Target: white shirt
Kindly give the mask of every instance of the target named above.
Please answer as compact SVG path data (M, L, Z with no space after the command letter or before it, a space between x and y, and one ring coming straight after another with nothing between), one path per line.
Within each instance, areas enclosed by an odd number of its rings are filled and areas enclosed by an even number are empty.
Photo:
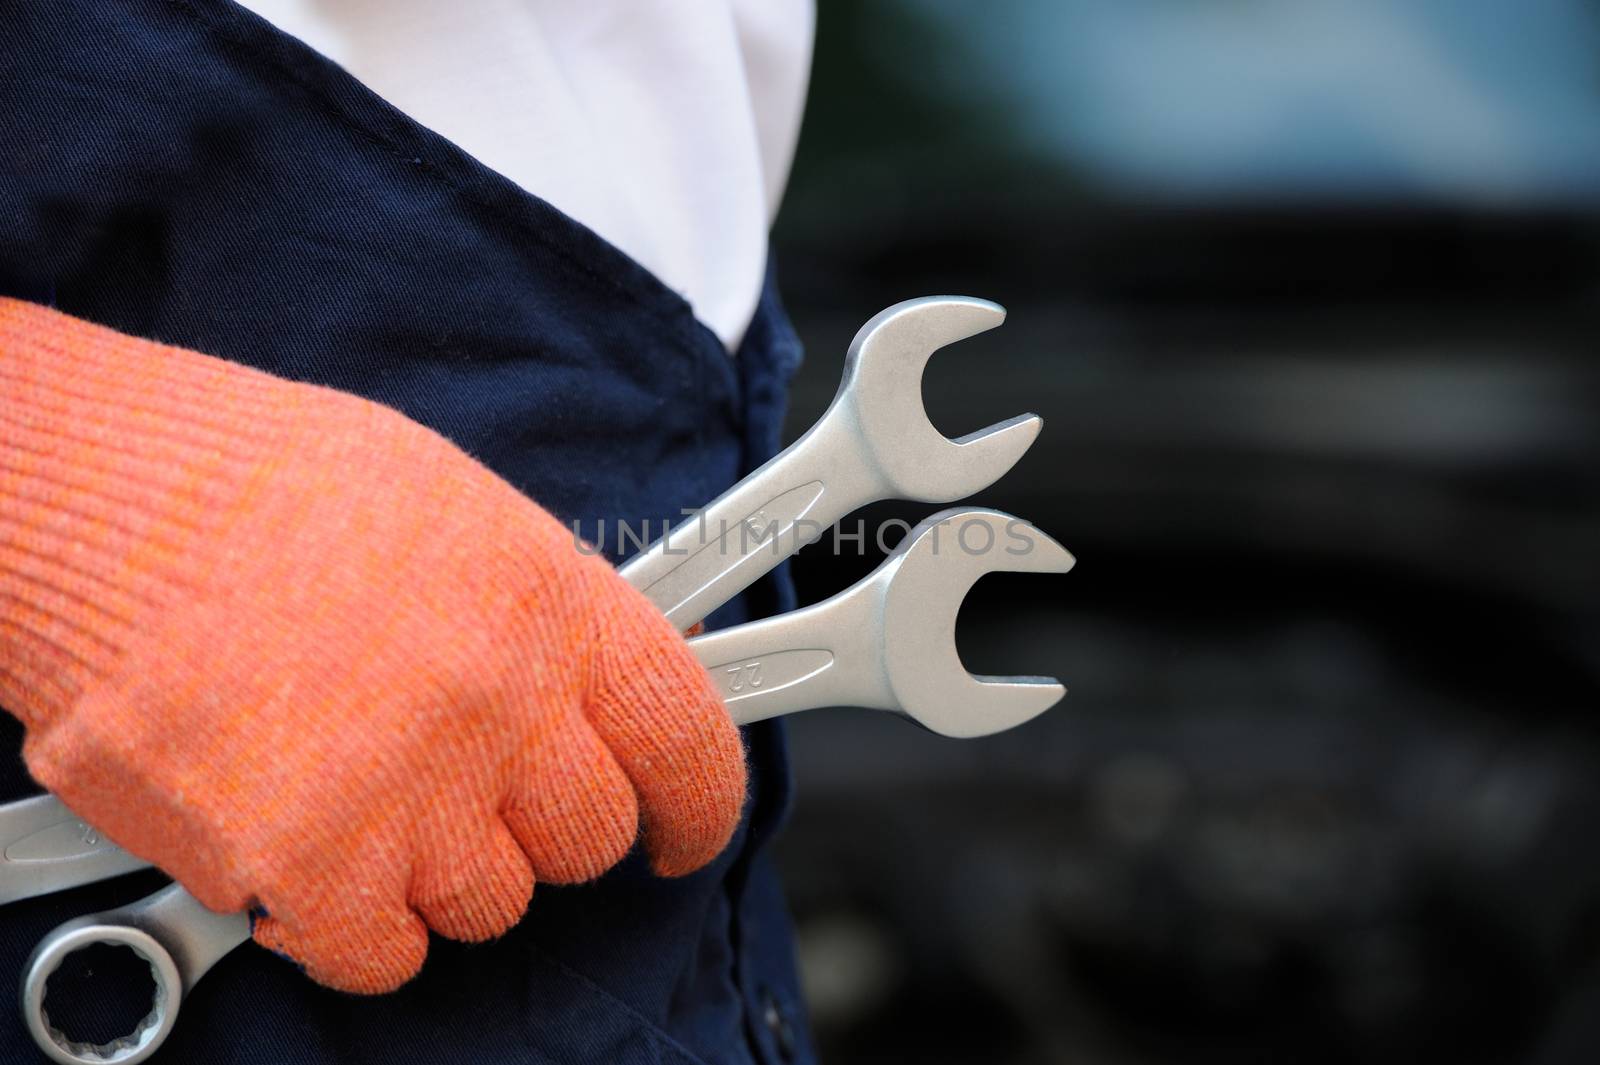
M332 59L390 103L616 245L682 294L731 351L745 332L759 296L767 253L767 236L791 165L809 72L814 19L812 0L314 0L241 0L247 7Z

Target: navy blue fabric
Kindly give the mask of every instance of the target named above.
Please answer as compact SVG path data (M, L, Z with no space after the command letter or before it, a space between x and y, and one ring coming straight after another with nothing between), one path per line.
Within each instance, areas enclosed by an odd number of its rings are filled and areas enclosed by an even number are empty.
M800 353L770 284L742 349L733 360L681 299L623 253L384 104L342 71L235 5L217 0L30 0L4 4L0 77L0 292L52 305L93 321L379 400L446 434L553 512L593 536L602 520L661 529L684 508L705 502L775 450L786 384ZM178 1030L157 1060L184 1063L529 1062L778 1062L809 1059L784 908L766 848L788 802L781 728L748 729L753 775L746 820L729 850L707 870L677 881L652 878L637 855L592 886L538 889L529 918L498 943L468 947L436 939L424 975L393 996L365 999L319 990L289 964L249 945L219 964L184 1005ZM14 1000L16 975L37 936L68 916L130 900L160 882L148 874L0 909L0 998ZM13 721L0 730L0 800L31 793ZM766 581L712 620L720 624L793 605L782 578ZM40 1061L10 1010L0 1013L0 1062Z

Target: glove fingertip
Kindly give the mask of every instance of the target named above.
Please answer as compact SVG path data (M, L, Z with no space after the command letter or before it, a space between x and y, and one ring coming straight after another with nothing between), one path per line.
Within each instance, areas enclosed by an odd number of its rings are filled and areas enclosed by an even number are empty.
M727 848L741 821L747 796L747 770L741 736L730 723L725 733L705 751L692 781L684 781L679 793L670 804L659 804L670 809L671 824L647 824L644 836L652 867L659 876L673 878L687 875L705 867Z
M426 927L418 916L409 912L391 921L369 923L366 929L337 925L310 933L264 913L252 921L252 938L260 945L300 968L312 981L335 990L364 995L384 994L396 990L419 974L429 946Z

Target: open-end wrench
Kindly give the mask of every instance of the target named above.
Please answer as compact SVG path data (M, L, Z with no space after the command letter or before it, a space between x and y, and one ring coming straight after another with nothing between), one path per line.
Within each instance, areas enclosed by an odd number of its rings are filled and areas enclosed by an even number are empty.
M999 570L1040 573L1069 571L1075 560L1061 545L1027 523L996 510L973 508L945 510L919 523L870 575L843 592L813 606L698 637L689 642L720 687L733 718L743 724L817 707L846 706L892 711L940 735L958 738L980 737L1015 727L1054 705L1066 692L1052 677L976 677L964 669L955 645L955 620L968 590L982 575Z
M864 505L887 498L946 504L976 493L1002 477L1029 448L1043 426L1040 417L1027 413L951 441L932 425L922 404L921 376L933 350L1000 325L1006 313L998 304L970 297L938 296L905 301L883 310L862 326L849 347L840 388L823 416L793 444L620 568L620 572L682 630L693 625L840 519Z
M970 509L945 511L921 522L873 573L842 593L812 607L697 638L689 642L721 688L732 716L742 724L818 706L851 705L892 711L946 736L975 737L1009 729L1045 711L1066 691L1051 677L972 677L961 664L954 642L956 615L968 589L980 576L992 571L1066 572L1075 560L1062 546L1027 524L995 510ZM217 961L250 937L247 914L216 915L175 884L130 905L66 922L41 939L25 970L21 1004L24 1020L40 1049L61 1065L134 1064L152 1055L173 1027L182 998ZM130 1035L102 1046L77 1043L50 1025L44 1002L47 979L67 955L95 943L129 946L149 962L156 989L151 1011Z
M1006 312L995 303L971 297L935 296L904 301L879 312L859 330L847 351L841 385L828 409L805 435L622 567L619 572L681 628L687 628L730 599L835 522L866 503L892 498L942 504L975 493L1002 477L1029 448L1043 425L1040 417L1027 413L951 441L929 421L921 400L920 378L933 350L1001 324ZM0 904L80 886L142 867L106 841L51 796L41 796L0 807Z

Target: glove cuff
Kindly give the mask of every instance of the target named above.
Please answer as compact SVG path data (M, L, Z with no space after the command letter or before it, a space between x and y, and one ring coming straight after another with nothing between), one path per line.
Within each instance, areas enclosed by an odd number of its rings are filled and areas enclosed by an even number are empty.
M262 458L274 452L262 444L284 430L287 418L283 381L198 353L128 336L38 305L0 297L0 704L30 727L47 724L114 667L139 618L202 578L190 548L212 535L265 475Z

